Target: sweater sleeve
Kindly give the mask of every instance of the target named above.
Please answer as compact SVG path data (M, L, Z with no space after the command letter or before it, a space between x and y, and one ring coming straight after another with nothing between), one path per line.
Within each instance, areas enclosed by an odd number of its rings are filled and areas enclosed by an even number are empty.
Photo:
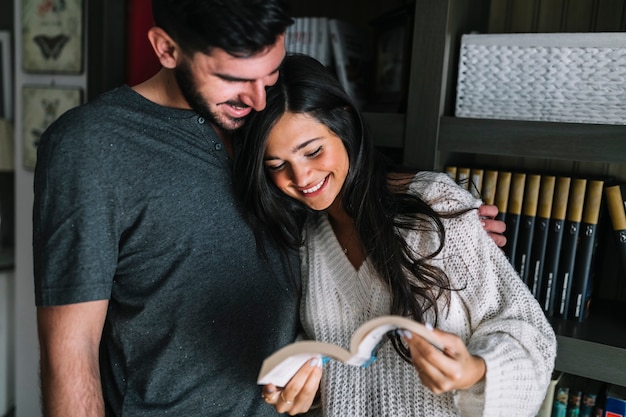
M444 220L446 235L444 251L440 255L443 267L453 286L461 289L452 293L452 297L459 302L452 302L447 316L443 320L462 320L464 315L465 323L456 325L466 329L459 336L463 337L470 352L483 358L487 369L485 379L470 389L456 392L455 401L463 416L535 416L544 398L553 368L556 354L556 341L554 332L539 305L502 252L484 230L474 209L460 216ZM432 187L437 190L431 197L439 196L436 210L452 210L478 206L481 202L474 199L465 191L444 179Z

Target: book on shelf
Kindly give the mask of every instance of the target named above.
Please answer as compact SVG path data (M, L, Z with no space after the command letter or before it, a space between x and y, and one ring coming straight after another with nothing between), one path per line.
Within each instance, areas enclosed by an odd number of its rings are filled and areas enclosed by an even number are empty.
M622 270L622 274L626 274L626 189L626 185L622 184L618 185L613 185L606 187L605 191L608 211L614 236L613 239L617 246L617 252Z
M498 214L495 219L502 221L505 221L507 212L508 205L509 193L511 182L512 173L508 171L500 171L498 174L495 197L494 198L494 202L498 209Z
M470 180L468 186L470 192L475 198L480 198L481 194L484 174L484 170L479 168L472 168L470 171Z
M372 61L372 52L368 33L366 29L350 22L338 19L329 19L329 32L337 76L342 85L346 91L358 106L362 107L367 102L368 90L368 69Z
M619 386L615 385L611 385L607 390L605 402L604 407L604 417L626 417L626 387Z
M540 299L541 282L546 248L547 246L548 234L556 181L556 177L552 175L542 175L537 207L537 212L535 220L535 229L533 235L533 242L530 254L529 269L527 280L527 284L531 290L536 299Z
M602 198L604 191L604 180L588 180L587 188L583 210L578 245L572 278L570 295L569 297L567 318L574 319L581 322L585 319L587 312L591 286L592 265L598 240L598 225L602 203Z
M444 170L445 173L448 174L449 177L456 182L457 170L458 170L456 166L446 166Z
M529 265L536 219L540 186L541 182L541 176L536 174L528 174L527 176L523 199L522 212L520 217L517 247L513 264L523 281L528 285L528 275Z
M471 172L470 168L466 167L458 167L457 169L456 180L457 184L461 186L463 188L467 190L469 190L470 173Z
M568 400L569 398L569 386L560 386L560 385L556 387L554 397L552 412L551 417L566 417Z
M354 366L367 367L375 361L377 352L385 341L388 333L401 329L410 331L422 337L438 349L443 351L444 347L429 328L423 324L406 317L398 316L383 316L368 321L361 325L352 335L349 350L333 344L317 341L298 341L283 347L265 359L260 370L257 382L261 385L271 384L283 387L306 362L317 356L321 356L336 360Z
M553 288L551 293L553 297L551 301L553 304L550 309L554 316L562 318L566 318L570 292L571 292L571 282L577 251L576 252L579 237L579 233L585 199L587 180L583 178L577 178L572 181L571 186L566 217L564 224L561 251L557 273Z
M509 192L509 198L507 206L507 212L505 219L506 228L504 234L507 240L504 250L504 254L512 265L514 264L518 241L519 227L519 223L521 216L524 196L526 177L526 173L520 172L516 172L512 174Z
M540 303L548 316L552 315L551 309L553 306L554 295L553 291L559 262L563 233L563 228L566 215L571 179L570 177L558 177L556 184L550 220L548 230L548 234L541 281L541 290Z
M490 205L495 205L495 197L498 174L498 170L485 170L483 176L483 180L481 188L481 194L482 200L485 204Z

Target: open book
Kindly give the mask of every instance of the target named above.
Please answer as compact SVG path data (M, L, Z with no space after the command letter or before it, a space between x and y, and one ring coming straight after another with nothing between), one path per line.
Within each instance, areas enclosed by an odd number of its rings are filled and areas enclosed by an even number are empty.
M261 385L272 384L283 387L303 365L315 356L320 355L340 361L350 365L366 367L375 360L378 349L386 340L386 334L397 329L403 329L408 330L424 338L435 347L443 351L443 345L425 325L406 317L389 315L376 318L368 321L359 327L352 336L349 351L334 344L317 341L299 341L286 346L266 358L263 363L257 381Z

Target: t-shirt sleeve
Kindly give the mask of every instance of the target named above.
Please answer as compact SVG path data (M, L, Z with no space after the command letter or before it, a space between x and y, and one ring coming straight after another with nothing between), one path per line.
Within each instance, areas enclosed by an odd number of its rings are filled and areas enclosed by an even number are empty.
M43 136L38 147L38 158L34 183L33 228L33 248L36 304L40 306L68 304L109 298L117 259L117 221L112 207L118 204L114 182L107 172L103 169L101 155L98 151L98 142L83 140L93 134L88 123L89 119L76 110L65 114L52 125Z

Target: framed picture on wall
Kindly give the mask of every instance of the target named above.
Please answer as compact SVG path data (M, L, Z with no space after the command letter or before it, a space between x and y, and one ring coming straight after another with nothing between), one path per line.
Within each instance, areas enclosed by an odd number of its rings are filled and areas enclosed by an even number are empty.
M68 110L81 104L82 96L82 89L74 87L57 87L24 85L22 88L22 102L23 106L22 119L23 163L24 168L30 170L34 170L36 163L37 148L42 134L50 125L54 121L61 115Z
M12 91L13 87L12 76L12 63L11 59L12 55L11 50L11 35L9 31L0 31L0 118L11 119L13 118L13 102Z
M22 67L25 72L34 73L56 73L79 74L83 69L83 0L22 0Z

